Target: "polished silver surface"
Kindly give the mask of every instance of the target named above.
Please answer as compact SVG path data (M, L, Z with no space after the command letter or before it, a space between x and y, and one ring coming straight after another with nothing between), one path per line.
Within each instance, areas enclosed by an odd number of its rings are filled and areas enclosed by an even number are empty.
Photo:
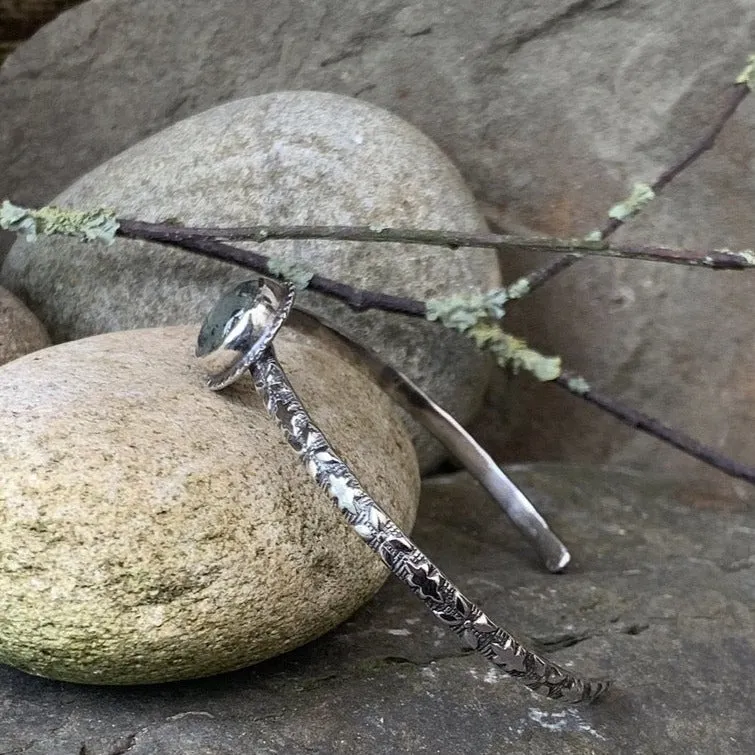
M213 390L219 390L235 382L253 364L272 341L291 311L295 295L295 289L265 277L250 281L245 281L220 298L203 322L197 339L196 355L202 362L209 375L208 386Z
M537 552L548 570L555 573L563 571L572 559L568 549L554 533L534 506L489 455L459 423L405 375L385 362L373 351L351 339L334 325L303 308L296 308L291 311L286 324L300 331L314 335L321 332L337 339L359 358L359 363L368 368L380 386L417 421L430 431L487 491Z
M276 422L314 480L326 490L332 501L362 539L443 624L460 636L465 643L507 673L546 697L567 702L592 701L606 690L609 682L583 679L529 649L509 632L493 623L490 618L459 591L455 586L400 529L362 487L349 468L337 454L302 405L275 356L272 340L291 310L294 294L293 286L260 280L242 291L238 287L212 310L201 331L197 352L210 365L216 364L218 372L211 375L209 386L218 389L239 378L248 367L269 414ZM404 396L430 401L409 381L393 371L400 379ZM533 522L528 502L524 496L513 503L516 511L526 510L525 522ZM459 442L458 425L439 422L446 432ZM510 486L519 492L508 479L504 491ZM534 522L545 524L538 514Z

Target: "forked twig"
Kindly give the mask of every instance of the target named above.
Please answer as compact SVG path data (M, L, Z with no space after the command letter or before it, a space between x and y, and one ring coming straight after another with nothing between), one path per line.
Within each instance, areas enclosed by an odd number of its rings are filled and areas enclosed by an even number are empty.
M727 123L751 91L751 84L748 77L732 85L729 97L718 117L691 149L671 166L662 172L650 187L654 195L658 194L676 177L714 146L717 138ZM578 262L582 255L576 254L568 254L525 276L522 280L528 286L528 290L533 291ZM629 218L610 217L603 228L594 235L606 242ZM680 262L679 258L666 260L672 262Z

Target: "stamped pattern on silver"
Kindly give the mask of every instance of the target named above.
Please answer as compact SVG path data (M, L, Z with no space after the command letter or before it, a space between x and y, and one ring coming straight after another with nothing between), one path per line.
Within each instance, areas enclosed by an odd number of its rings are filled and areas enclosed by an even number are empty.
M321 488L325 489L333 502L364 541L383 561L395 576L417 596L443 624L457 634L467 646L479 652L495 665L533 690L555 700L571 703L594 700L608 688L610 682L583 679L532 651L508 632L495 624L485 613L461 593L365 491L347 465L341 460L305 410L274 354L272 347L268 347L250 368L256 389L263 398L268 412L274 418L309 473Z
M294 286L266 279L244 282L219 300L205 320L198 338L197 355L211 371L207 385L215 391L233 383L248 369L270 415L274 419L316 483L322 487L359 536L444 625L460 636L463 642L529 688L552 699L570 703L594 700L608 688L609 682L582 679L536 653L490 619L480 608L468 600L372 499L305 410L274 354L273 339L292 312L295 294ZM568 552L536 510L462 428L401 374L380 362L380 358L355 344L355 348L379 376L388 377L393 393L422 408L419 420L450 442L466 463L540 552L547 567L557 572L569 562Z

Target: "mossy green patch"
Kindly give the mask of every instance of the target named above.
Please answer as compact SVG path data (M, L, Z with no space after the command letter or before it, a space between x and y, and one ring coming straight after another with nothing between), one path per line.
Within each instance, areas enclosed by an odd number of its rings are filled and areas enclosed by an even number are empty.
M82 211L50 206L34 209L18 206L5 199L0 207L0 228L18 233L24 236L27 241L32 242L40 235L62 235L74 237L84 242L97 241L112 245L119 226L114 210L102 208L91 211Z
M609 211L609 217L623 222L639 212L655 197L655 193L651 186L645 183L638 182L633 185L632 191L629 197L613 206Z
M314 274L314 273L302 267L281 258L271 257L267 263L267 269L273 275L291 283L299 290L307 288Z

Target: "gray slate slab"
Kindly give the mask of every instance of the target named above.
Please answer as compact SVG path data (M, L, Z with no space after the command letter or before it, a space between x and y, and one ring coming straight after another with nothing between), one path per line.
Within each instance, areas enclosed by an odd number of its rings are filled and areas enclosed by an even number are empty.
M506 626L532 636L556 658L587 673L611 675L617 685L603 701L591 707L563 707L539 698L460 648L455 638L437 626L399 584L391 581L366 608L332 634L293 653L250 669L199 681L151 687L113 688L82 687L33 678L8 668L0 668L0 753L6 755L222 755L443 753L607 755L611 753L733 755L755 751L752 710L755 657L754 495L728 495L709 487L614 470L546 465L514 468L513 476L528 490L573 550L574 563L567 575L543 574L531 553L466 474L426 481L416 539L463 588Z

